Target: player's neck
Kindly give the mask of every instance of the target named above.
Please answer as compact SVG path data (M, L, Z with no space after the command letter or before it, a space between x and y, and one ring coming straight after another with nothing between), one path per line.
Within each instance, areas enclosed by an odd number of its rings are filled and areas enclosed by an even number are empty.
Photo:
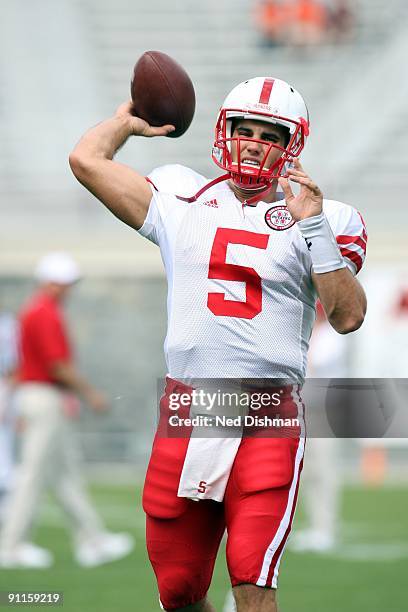
M257 193L259 194L259 201L263 201L269 203L277 201L277 184L278 186L277 180L273 180L269 189L268 190L260 189L259 191L251 189L246 189L239 187L232 182L232 180L229 180L228 183L230 187L239 201L243 203L250 200L254 199L256 200ZM256 201L255 202L251 205L256 205Z

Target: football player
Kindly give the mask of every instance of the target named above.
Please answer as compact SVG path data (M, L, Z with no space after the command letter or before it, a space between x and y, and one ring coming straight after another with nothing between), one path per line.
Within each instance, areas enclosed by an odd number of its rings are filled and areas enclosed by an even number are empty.
M315 304L318 296L334 330L345 335L361 326L367 306L364 292L356 278L365 258L366 230L360 214L348 204L324 199L320 189L298 160L309 134L309 114L302 96L290 84L273 77L257 77L239 84L229 94L218 112L212 158L225 174L212 181L181 165L156 168L147 179L132 169L113 160L116 152L132 136L166 136L174 126L153 127L131 113L131 103L122 104L114 116L85 133L69 158L75 177L121 220L159 246L168 278L168 331L165 345L168 373L165 393L161 401L161 415L145 482L143 503L147 518L147 547L158 584L161 604L165 610L214 610L206 598L221 537L227 529L227 563L238 611L274 612L278 608L275 597L280 560L292 525L303 458L304 438L302 430L286 437L252 436L206 440L204 436L166 437L160 427L167 425L173 396L193 396L193 379L255 379L251 389L264 386L266 380L284 381L280 409L302 416L300 390L305 374L308 344L315 316ZM179 414L192 414L192 400ZM271 382L269 392L277 386Z

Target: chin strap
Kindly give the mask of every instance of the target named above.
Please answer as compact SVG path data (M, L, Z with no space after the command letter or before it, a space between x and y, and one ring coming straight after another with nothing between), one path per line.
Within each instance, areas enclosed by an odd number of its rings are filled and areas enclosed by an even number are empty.
M187 203L191 203L195 201L206 191L213 186L217 184L230 178L230 174L228 173L214 179L208 183L203 187L194 195L190 197L185 197L176 195L177 198Z
M177 199L181 200L187 203L191 203L196 201L203 193L215 185L219 183L227 180L231 178L231 174L229 172L214 179L205 185L193 196L187 197L176 195ZM247 199L242 202L242 206L248 205L252 205L259 201L262 197L272 189L272 184L265 186L262 190L255 195ZM152 180L145 176L146 181L151 184L156 191L158 191L157 187L154 184ZM243 193L241 197L245 197Z

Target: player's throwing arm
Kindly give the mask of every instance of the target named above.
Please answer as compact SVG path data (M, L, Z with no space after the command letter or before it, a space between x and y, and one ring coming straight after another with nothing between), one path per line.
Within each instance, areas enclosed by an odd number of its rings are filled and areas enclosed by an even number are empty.
M91 129L82 137L70 156L70 166L76 178L116 216L131 227L138 229L143 225L151 199L151 190L144 177L125 165L113 161L114 155L123 146L130 136L142 136L146 137L165 136L179 137L188 129L193 117L195 108L195 94L191 80L182 67L164 53L151 51L143 54L135 66L131 88L132 100L119 106L114 116Z
M120 106L113 117L104 121L91 129L83 136L71 154L69 160L71 168L76 178L112 212L115 216L128 225L136 229L141 227L145 219L151 198L151 190L144 177L129 167L113 160L115 154L128 139L131 135L148 137L159 136L165 136L174 130L173 126L152 127L142 119L131 115L132 101Z

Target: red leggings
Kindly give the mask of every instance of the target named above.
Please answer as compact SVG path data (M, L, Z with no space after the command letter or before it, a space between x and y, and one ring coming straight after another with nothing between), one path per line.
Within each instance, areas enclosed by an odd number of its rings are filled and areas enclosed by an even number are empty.
M247 583L276 589L281 556L290 531L295 508L303 459L304 440L297 438L244 438L237 453L222 504L208 499L196 502L177 496L178 485L189 438L168 439L156 435L147 474L142 502L146 513L146 531L148 554L157 578L161 602L166 610L175 610L197 602L205 597L210 584L216 557L223 534L227 528L227 562L232 586Z

